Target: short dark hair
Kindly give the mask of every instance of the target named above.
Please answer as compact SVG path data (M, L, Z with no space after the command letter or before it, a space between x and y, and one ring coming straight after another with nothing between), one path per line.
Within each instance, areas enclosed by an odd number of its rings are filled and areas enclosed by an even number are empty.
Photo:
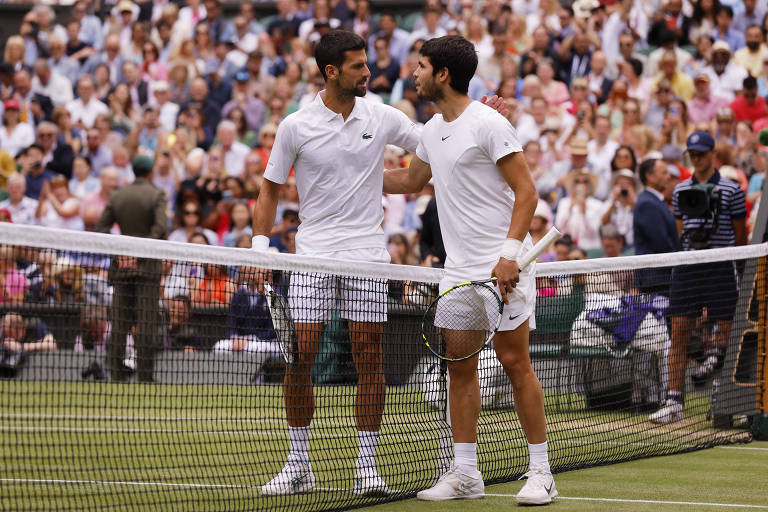
M748 90L753 90L757 88L758 87L756 78L751 75L748 75L743 81L743 89Z
M650 158L645 160L640 164L638 168L638 172L640 180L643 185L647 185L647 175L652 173L656 163L657 159Z
M716 15L718 15L723 12L725 12L732 20L734 16L734 12L733 10L730 6L726 5L721 5L719 9L717 11Z
M633 69L636 75L641 76L643 75L643 66L642 62L638 59L634 58L630 58L627 62Z
M315 49L315 58L319 69L324 79L327 80L325 68L328 65L332 65L340 69L345 59L345 52L349 51L366 50L366 43L364 39L358 35L352 32L344 30L332 30L322 36Z
M450 86L459 93L467 94L470 81L474 75L478 64L478 59L474 45L463 37L458 35L448 35L426 41L420 50L420 54L428 58L433 68L433 76L444 68L448 69L450 76Z

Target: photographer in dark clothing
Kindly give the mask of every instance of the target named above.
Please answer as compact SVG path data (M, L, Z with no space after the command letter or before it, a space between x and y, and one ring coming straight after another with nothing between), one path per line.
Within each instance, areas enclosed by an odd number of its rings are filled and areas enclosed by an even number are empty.
M698 378L706 378L722 366L738 297L736 269L731 261L705 264L681 266L674 269L670 291L671 343L668 358L669 391L667 400L663 407L649 417L651 421L665 424L681 421L683 417L683 389L687 359L686 348L697 317L706 310L707 319L716 321L717 331L713 347L706 353L707 357L695 374ZM692 250L745 245L747 240L745 221L746 213L745 196L737 183L722 177L713 164L715 142L711 134L705 131L696 131L687 138L687 150L694 167L694 176L676 185L673 198L674 214L683 249Z

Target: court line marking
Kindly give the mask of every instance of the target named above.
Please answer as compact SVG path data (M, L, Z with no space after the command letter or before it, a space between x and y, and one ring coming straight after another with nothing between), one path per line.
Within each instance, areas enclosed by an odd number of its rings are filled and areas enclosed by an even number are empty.
M117 481L84 480L47 479L0 478L0 482L19 484L41 483L46 484L71 484L94 485L108 485L156 487L201 488L224 489L260 489L258 485L217 484L197 483L149 482ZM762 509L768 509L768 506L745 504L675 501L608 498L574 497L558 496L555 500L589 501L623 503L633 503L667 505L678 505L739 508ZM316 490L337 492L342 491L352 492L350 489L340 488L316 488ZM486 497L515 497L514 494L485 493ZM394 491L397 493L402 491Z
M749 450L764 451L768 451L768 447L742 447L722 446L718 446L717 448L723 449L740 450Z
M768 506L758 505L703 502L672 501L662 500L649 500L631 499L609 498L573 497L558 496L555 500L588 501L627 503L656 504L661 505L683 505L696 506L719 507L745 508L758 509L768 509ZM515 497L515 494L496 494L486 493L485 496L496 497Z

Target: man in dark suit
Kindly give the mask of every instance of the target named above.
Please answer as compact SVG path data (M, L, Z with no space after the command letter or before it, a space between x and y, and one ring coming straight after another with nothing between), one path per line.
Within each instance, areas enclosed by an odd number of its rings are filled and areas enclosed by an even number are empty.
M668 164L662 160L651 159L643 161L639 167L639 175L645 189L639 196L635 206L633 218L633 230L636 255L673 252L681 249L675 220L664 198L663 194L667 187L670 177L668 170ZM636 271L636 285L642 291L648 293L661 293L668 296L672 266L652 269L645 269Z
M41 121L37 127L37 143L42 147L45 152L43 161L46 169L56 173L64 175L67 179L71 179L72 175L72 166L74 158L74 153L72 147L66 143L64 137L58 134L58 127L53 123L49 121Z
M127 334L135 327L134 336L136 355L136 370L139 381L152 382L154 354L158 347L159 295L161 272L160 261L124 256L116 256L110 269L110 278L114 286L114 296L111 310L112 330L107 349L107 364L113 380L125 380L129 372L123 362L126 358L125 350ZM151 183L150 176L154 163L150 158L142 155L131 160L136 179L133 183L115 191L111 196L97 224L96 230L107 234L116 222L122 235L159 239L164 239L167 229L167 206L165 194Z

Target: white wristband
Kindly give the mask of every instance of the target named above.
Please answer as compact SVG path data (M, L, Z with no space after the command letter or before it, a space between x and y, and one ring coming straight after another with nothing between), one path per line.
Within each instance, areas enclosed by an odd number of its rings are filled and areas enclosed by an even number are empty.
M500 257L508 260L517 260L523 243L519 240L511 238L507 238L504 243L501 250Z
M268 237L264 235L256 235L252 237L252 250L261 251L267 251L269 247L269 243L270 241Z

